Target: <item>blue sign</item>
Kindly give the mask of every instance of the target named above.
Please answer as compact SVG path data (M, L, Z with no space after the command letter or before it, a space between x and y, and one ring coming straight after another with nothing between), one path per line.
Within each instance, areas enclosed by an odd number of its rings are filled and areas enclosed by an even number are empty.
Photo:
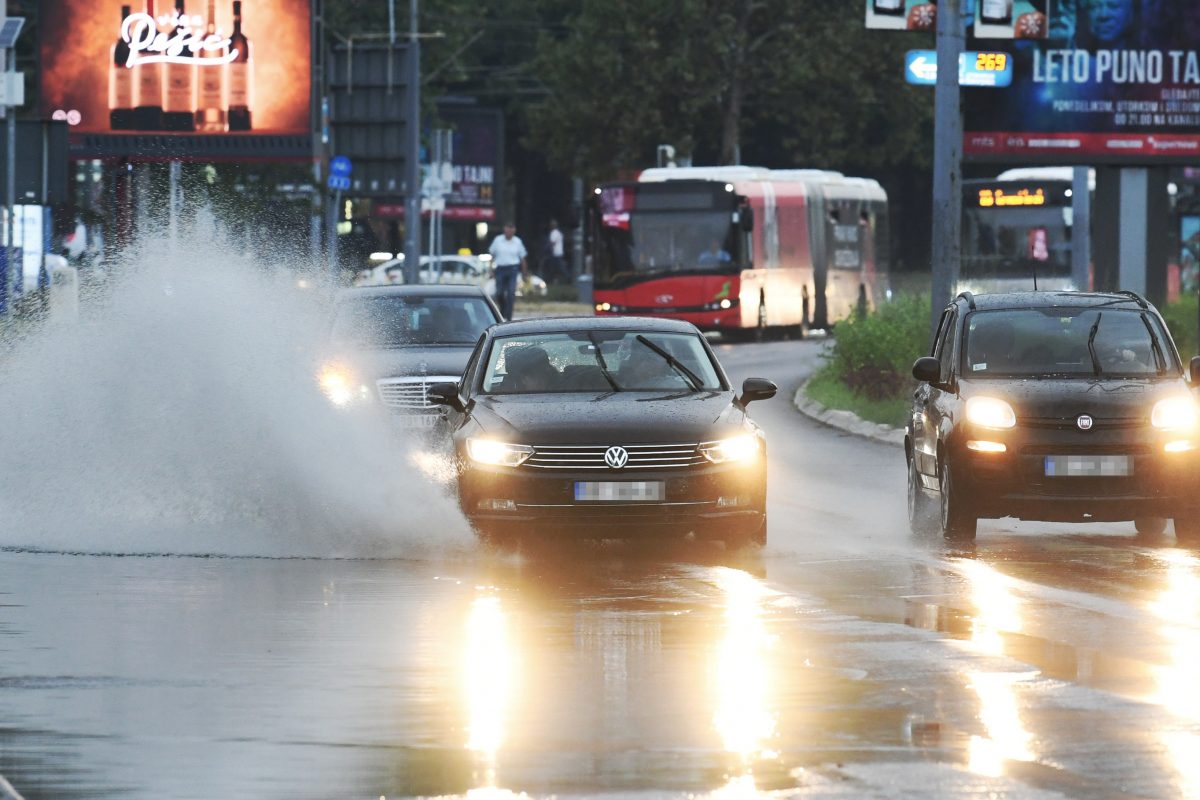
M352 162L348 157L342 156L337 156L331 159L329 166L330 175L339 178L346 178L352 173Z
M343 176L331 175L328 179L327 183L329 190L340 191L345 191L349 190L351 185L350 178Z
M982 52L968 51L960 54L959 69L959 84L966 87L1001 88L1010 86L1013 78L1012 55L1005 52ZM913 50L906 53L905 76L908 83L918 85L935 85L937 80L937 53L933 50Z

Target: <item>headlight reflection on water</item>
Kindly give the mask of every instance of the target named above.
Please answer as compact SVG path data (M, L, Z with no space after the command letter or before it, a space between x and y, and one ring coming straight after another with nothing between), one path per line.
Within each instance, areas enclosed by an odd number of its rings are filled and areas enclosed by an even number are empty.
M1152 668L1156 689L1148 699L1164 708L1190 725L1200 722L1200 689L1196 682L1196 666L1200 659L1200 560L1189 554L1176 551L1160 551L1156 556L1166 564L1166 586L1148 608L1163 622L1159 632L1168 645L1169 663ZM1179 797L1200 797L1200 736L1188 730L1165 730L1158 734L1180 780Z
M491 593L478 596L472 603L468 617L464 658L464 686L468 719L466 747L483 756L489 768L494 771L495 757L504 740L506 718L514 692L516 651L509 637L508 620L500 598Z

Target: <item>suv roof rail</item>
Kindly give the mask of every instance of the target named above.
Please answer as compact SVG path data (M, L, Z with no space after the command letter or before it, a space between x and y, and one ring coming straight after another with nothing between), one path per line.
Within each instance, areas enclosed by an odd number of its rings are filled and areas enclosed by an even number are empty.
M976 310L976 303L973 294L969 291L963 291L957 297L967 301L969 309L973 311Z
M1134 300L1142 309L1147 310L1149 309L1149 303L1138 293L1131 290L1120 290L1114 293L1116 294L1126 296Z

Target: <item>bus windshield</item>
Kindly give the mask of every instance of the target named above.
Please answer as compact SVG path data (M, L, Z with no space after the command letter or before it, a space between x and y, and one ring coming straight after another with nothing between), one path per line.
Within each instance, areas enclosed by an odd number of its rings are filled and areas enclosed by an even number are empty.
M633 212L621 226L601 226L597 277L606 284L671 273L718 272L740 269L745 259L729 210L705 210L700 211L671 211Z
M982 278L1030 278L1035 272L1040 277L1069 276L1071 271L1071 228L1067 225L1063 207L1011 208L968 208L965 214L962 271L963 277Z

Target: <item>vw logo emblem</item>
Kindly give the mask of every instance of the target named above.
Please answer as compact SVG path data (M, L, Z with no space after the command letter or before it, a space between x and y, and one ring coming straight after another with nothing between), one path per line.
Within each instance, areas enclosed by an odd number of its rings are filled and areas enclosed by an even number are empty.
M1077 427L1082 431L1088 431L1092 429L1094 425L1094 421L1092 417L1086 414L1084 415L1080 415L1077 419Z
M614 446L607 449L604 456L605 463L611 468L620 469L624 467L628 461L628 453L625 448L618 446Z

